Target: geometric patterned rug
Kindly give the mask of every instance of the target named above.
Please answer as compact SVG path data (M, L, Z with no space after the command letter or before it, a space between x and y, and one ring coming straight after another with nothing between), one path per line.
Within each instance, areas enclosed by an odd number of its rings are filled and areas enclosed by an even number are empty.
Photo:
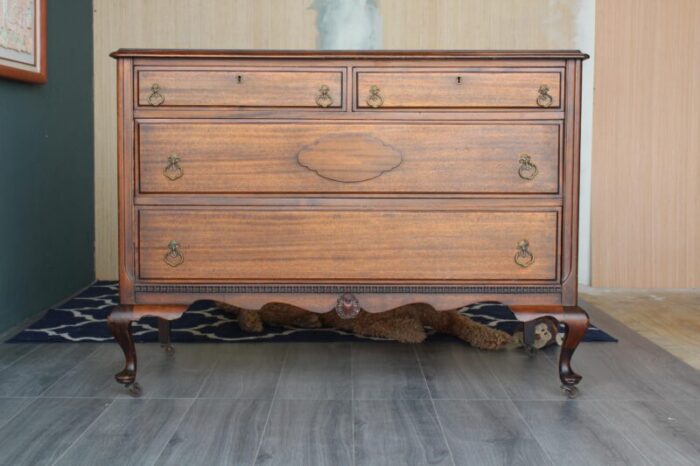
M51 309L39 320L12 338L9 342L101 342L114 341L106 323L106 318L118 301L118 282L102 281L96 283L78 295L61 305ZM179 319L172 322L172 342L219 342L352 341L377 341L383 338L366 337L331 328L305 329L290 327L266 327L264 332L255 334L241 331L233 315L217 308L212 301L198 301ZM505 331L511 335L522 330L522 323L517 321L507 306L493 302L471 304L460 309L460 313L486 325ZM132 333L136 342L158 342L157 318L144 318L132 324ZM592 325L587 330L583 341L617 341L614 337ZM451 336L431 334L428 328L429 340L451 340Z

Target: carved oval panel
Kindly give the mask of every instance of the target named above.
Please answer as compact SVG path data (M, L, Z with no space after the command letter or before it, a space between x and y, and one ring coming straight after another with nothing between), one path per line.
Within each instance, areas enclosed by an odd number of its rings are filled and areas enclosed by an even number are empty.
M314 172L321 177L334 181L346 183L353 183L367 181L375 178L398 167L402 162L402 156L401 152L372 134L364 133L348 133L346 134L329 134L320 138L313 143L302 148L297 155L297 160L300 165Z

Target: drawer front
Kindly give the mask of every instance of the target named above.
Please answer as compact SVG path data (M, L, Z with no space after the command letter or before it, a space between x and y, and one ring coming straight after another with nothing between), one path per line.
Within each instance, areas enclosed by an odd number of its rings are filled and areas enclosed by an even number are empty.
M493 72L451 71L402 71L398 72L370 71L361 71L357 73L357 83L356 104L357 108L378 110L385 109L436 108L455 109L464 108L561 109L560 99L562 71L538 72Z
M224 106L247 107L290 107L337 108L342 107L342 94L343 74L341 70L321 71L253 71L242 69L238 70L146 70L138 71L138 105L148 107L209 107Z
M500 211L486 212L464 211L418 211L238 210L230 209L208 210L157 209L140 211L139 219L139 263L141 279L178 279L236 281L283 281L306 280L323 282L415 280L436 282L482 280L557 280L558 216L557 211Z
M140 123L138 132L139 162L139 188L142 193L482 193L557 193L559 188L559 161L562 128L560 122L493 124L419 124L287 123L239 123L210 121L205 123Z

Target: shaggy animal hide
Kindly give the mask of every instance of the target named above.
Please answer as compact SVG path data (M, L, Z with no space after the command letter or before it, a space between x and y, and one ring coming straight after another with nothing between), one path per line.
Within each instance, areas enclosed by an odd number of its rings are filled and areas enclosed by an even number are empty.
M406 343L421 343L427 338L426 327L430 327L436 332L450 335L458 338L477 348L492 350L518 345L518 341L507 333L476 322L460 314L456 310L438 311L426 304L411 304L380 313L371 313L361 310L355 318L343 319L333 310L322 314L311 312L295 306L281 303L270 303L257 310L247 310L224 303L218 303L221 307L237 315L239 326L245 332L262 332L265 324L276 326L290 326L300 328L320 328L325 327L336 328L365 336L386 338Z

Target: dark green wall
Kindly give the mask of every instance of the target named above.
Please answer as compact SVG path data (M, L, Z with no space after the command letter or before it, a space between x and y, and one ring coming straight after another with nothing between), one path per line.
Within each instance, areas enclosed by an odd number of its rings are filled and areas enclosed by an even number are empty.
M94 280L93 107L92 0L47 1L48 41L48 84L33 85L0 78L0 332L68 297Z

